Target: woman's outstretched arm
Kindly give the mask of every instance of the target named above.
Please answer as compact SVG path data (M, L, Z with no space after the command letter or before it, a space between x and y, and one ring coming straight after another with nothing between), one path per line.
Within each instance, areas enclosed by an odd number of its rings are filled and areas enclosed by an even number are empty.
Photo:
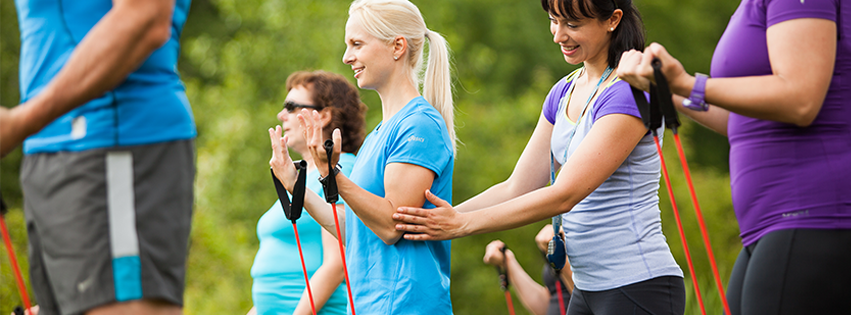
M427 198L438 207L433 209L427 209L404 207L397 209L394 219L405 222L396 226L397 230L415 233L405 234L405 238L411 240L440 240L451 239L469 235L507 230L530 224L569 211L614 173L644 136L647 131L639 118L624 114L611 114L602 117L597 120L589 133L568 160L553 185L535 190L521 196L493 206L464 213L457 212L451 205L426 191Z

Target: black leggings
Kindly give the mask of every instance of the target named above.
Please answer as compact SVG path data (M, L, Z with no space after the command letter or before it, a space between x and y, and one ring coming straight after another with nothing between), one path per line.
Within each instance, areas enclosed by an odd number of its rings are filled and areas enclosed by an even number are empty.
M583 291L577 288L573 290L573 295L570 301L567 313L569 315L613 315L636 314L671 315L682 315L685 310L685 290L683 278L674 276L662 276L617 288L603 291Z
M738 257L733 269L727 290L727 296L732 315L793 314L851 314L851 230L791 229L771 232L753 244L743 249Z

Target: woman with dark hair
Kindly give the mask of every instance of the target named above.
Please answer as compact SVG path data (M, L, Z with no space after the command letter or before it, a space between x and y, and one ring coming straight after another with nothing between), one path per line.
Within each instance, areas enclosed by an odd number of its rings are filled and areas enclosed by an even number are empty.
M714 52L709 76L697 73L693 76L659 44L651 44L643 53L637 50L625 53L622 74L634 86L647 89L653 72L650 64L653 58L660 58L678 110L710 129L728 137L730 145L729 164L733 206L738 221L743 247L733 267L727 291L731 314L851 314L847 284L851 281L851 212L851 87L851 0L806 1L802 0L743 0L732 17Z
M338 128L342 130L342 152L339 163L343 166L342 171L346 174L350 173L358 150L364 139L366 106L361 102L357 88L340 75L321 71L309 72L300 71L290 75L286 83L287 95L283 108L277 115L283 126L282 130L286 135L287 146L301 155L308 165L307 188L321 197L324 193L321 184L315 180L319 175L315 163L307 149L307 145L296 116L304 108L316 110L321 122L327 129L325 139L331 139L331 130ZM251 310L257 314L311 314L311 309L305 287L303 271L298 264L286 264L281 261L289 261L298 256L293 227L284 214L281 203L277 201L259 220L257 230L260 246L251 269L253 279L252 296L255 307ZM297 222L301 244L304 250L306 267L311 281L314 300L318 314L346 314L347 296L340 254L337 242L333 235L322 228L310 214L305 212ZM343 213L345 205L342 200L338 204L338 212Z
M631 0L542 0L542 6L551 19L550 30L567 63L584 65L557 82L546 98L538 124L509 179L455 207L426 191L427 199L439 207L432 209L400 207L393 218L406 223L397 225L397 229L409 232L404 238L411 240L448 239L515 228L560 214L575 286L567 314L683 314L685 306L685 292L682 272L673 257L662 232L658 193L660 174L660 163L654 142L641 120L629 84L614 76L622 52L643 47L644 29L638 12Z

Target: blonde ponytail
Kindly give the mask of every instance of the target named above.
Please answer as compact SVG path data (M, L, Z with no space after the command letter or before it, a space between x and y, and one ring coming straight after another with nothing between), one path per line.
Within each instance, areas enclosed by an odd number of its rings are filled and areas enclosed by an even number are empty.
M423 83L423 97L430 103L440 112L444 119L449 133L450 138L453 142L453 150L455 150L457 143L454 125L454 110L450 72L449 51L448 45L445 39L438 33L426 29L426 37L429 42L429 58L426 67Z

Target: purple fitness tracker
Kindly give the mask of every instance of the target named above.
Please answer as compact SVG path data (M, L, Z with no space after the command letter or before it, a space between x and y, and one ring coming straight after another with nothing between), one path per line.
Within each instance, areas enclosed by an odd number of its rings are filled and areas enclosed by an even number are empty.
M707 111L709 107L708 106L705 101L705 87L708 76L704 74L700 73L695 73L695 82L689 98L683 100L682 105L686 108L696 111Z

